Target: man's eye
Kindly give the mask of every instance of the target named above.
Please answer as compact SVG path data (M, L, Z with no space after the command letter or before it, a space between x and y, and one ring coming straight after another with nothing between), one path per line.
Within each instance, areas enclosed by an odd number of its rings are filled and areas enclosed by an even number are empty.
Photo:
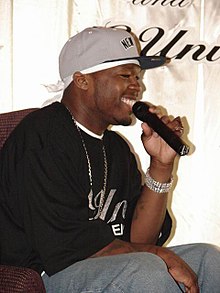
M120 76L126 79L128 79L132 76L129 74L121 74ZM134 76L134 77L137 81L141 78L139 76Z

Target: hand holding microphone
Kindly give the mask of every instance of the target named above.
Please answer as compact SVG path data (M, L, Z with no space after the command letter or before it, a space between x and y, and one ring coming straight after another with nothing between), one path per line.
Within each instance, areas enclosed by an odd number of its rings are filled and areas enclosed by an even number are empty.
M135 116L140 120L147 123L155 132L157 132L160 137L163 138L166 143L177 153L181 156L188 154L190 147L182 141L180 137L165 124L160 120L156 114L152 113L149 111L149 107L146 103L138 101L137 103L136 101L132 107L132 110Z

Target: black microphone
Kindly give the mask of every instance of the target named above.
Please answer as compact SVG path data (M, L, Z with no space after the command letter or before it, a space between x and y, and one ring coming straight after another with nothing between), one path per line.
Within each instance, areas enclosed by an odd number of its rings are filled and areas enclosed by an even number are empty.
M190 147L182 141L180 137L179 137L167 126L160 120L156 114L152 113L149 111L149 107L146 103L138 101L137 103L136 101L132 107L132 110L135 116L140 120L147 123L155 132L157 132L160 137L163 138L166 143L181 156L188 154Z

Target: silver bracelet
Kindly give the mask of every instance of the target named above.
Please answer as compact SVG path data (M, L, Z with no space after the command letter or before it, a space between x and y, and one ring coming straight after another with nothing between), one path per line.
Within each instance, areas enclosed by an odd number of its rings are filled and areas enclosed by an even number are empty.
M164 183L159 182L154 180L150 175L149 170L149 168L148 168L146 173L145 180L145 184L148 188L157 193L166 193L170 191L173 183L173 176L171 176L170 182Z

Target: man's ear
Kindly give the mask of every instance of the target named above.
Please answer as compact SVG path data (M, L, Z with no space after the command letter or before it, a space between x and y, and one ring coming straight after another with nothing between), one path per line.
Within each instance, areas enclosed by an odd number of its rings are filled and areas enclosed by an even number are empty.
M75 72L73 76L73 80L76 86L81 89L83 90L87 90L88 88L88 80L86 76L87 75L85 75L80 72Z

